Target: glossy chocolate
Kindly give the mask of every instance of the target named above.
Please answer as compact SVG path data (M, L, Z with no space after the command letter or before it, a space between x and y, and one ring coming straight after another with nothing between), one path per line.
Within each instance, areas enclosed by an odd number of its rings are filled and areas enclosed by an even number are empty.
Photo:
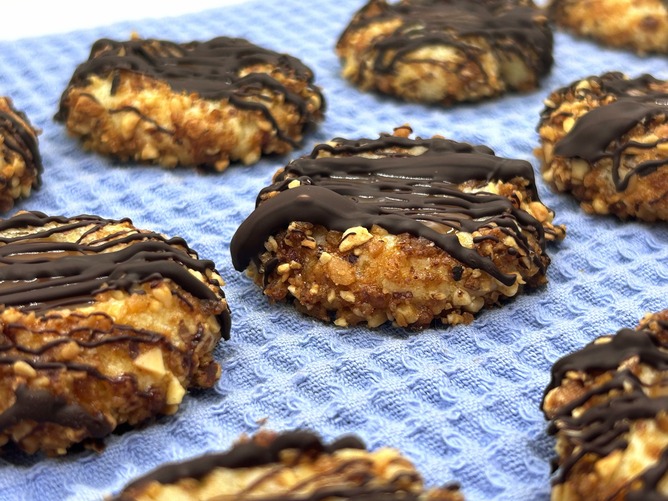
M666 371L668 367L668 352L657 337L651 331L622 329L607 342L591 343L579 351L562 358L554 364L550 383L544 395L560 385L569 372L583 373L593 377L603 373L612 372L612 377L603 384L592 387L581 396L556 411L549 433L564 433L576 447L572 453L561 462L554 483L566 483L569 474L581 459L590 454L602 458L618 449L625 449L628 445L625 435L630 429L630 425L634 420L655 419L658 414L668 412L668 396L648 396L647 388L629 369L619 368L625 361L634 360L657 371ZM639 475L643 482L634 485L633 495L630 499L650 499L661 477L668 472L668 452L663 451L657 464ZM601 402L574 416L573 412L596 396L608 396Z
M383 135L377 139L348 140L339 138L335 139L336 146L317 145L311 155L291 162L273 184L262 191L255 210L238 229L231 242L232 261L237 270L244 270L252 260L257 264L266 239L284 229L293 221L304 221L340 231L359 226L370 229L374 224L396 235L406 233L430 240L467 266L483 270L506 285L514 284L515 276L502 273L491 260L460 244L455 232L462 231L471 233L484 228L496 227L509 236L544 270L544 265L530 249L525 232L532 233L544 247L544 232L541 224L525 211L515 208L509 198L485 192L465 193L456 185L470 179L482 185L492 181L522 178L528 185L527 190L537 199L532 166L527 162L496 157L489 148L459 143L440 138L414 139ZM378 158L363 158L356 155L373 152ZM265 201L261 201L263 193L279 192ZM301 186L294 188L287 187L295 179L299 179ZM399 152L382 152L388 148L400 148ZM320 156L324 151L336 156Z
M505 57L513 55L535 67L537 76L548 74L553 62L552 52L553 36L546 20L531 1L501 0L405 0L391 4L383 0L371 0L358 14L340 38L339 43L350 32L364 29L373 23L388 23L401 19L401 25L392 32L371 44L377 52L373 61L373 70L378 73L393 73L399 64L411 59L413 53L423 48L440 46L453 47L461 51L471 60L478 60L481 50L477 39L482 38L494 49ZM527 51L536 53L528 59Z
M599 77L588 77L600 86L602 95L614 97L612 102L593 109L577 119L572 129L560 140L556 143L554 150L555 155L572 158L581 158L591 163L608 158L612 163L612 179L617 191L625 191L632 176L644 176L656 171L660 167L668 164L668 158L661 156L652 160L638 162L634 156L629 162L623 158L629 148L652 149L663 143L668 143L668 139L662 138L646 143L641 143L623 140L623 136L639 124L646 124L657 116L665 116L668 112L668 92L657 90L658 85L663 85L663 89L668 89L666 84L649 75L643 75L635 79L627 79L619 72L605 74ZM560 89L557 93L571 92L583 99L588 97L589 92L580 89L575 93L575 84L569 88ZM544 121L551 110L547 108L543 114Z
M93 45L89 59L78 67L61 99L57 120L65 121L69 112L66 98L69 88L86 86L91 75L104 76L113 74L116 86L122 72L129 72L143 75L167 83L175 92L196 93L203 99L216 100L228 99L231 104L243 109L259 111L278 129L277 125L268 108L263 103L262 90L267 89L283 96L286 102L296 106L308 124L315 119L309 111L305 100L263 70L246 71L255 66L271 66L283 74L305 80L311 89L322 97L318 89L312 85L313 77L311 70L294 57L264 49L238 38L219 37L209 41L178 44L173 42L150 39L142 39L119 42L107 39L99 40ZM294 143L279 130L279 135L283 140ZM112 85L111 94L117 89Z

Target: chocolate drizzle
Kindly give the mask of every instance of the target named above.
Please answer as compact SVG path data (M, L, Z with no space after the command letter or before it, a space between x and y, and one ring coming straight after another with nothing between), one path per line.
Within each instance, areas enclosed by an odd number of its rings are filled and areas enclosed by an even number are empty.
M38 189L41 183L40 176L43 170L42 161L38 147L38 143L35 131L30 128L29 122L27 116L13 107L11 100L4 98L3 100L7 106L7 110L0 108L0 135L3 139L3 144L5 148L17 154L22 158L27 169L33 171L37 174L32 186Z
M480 37L485 39L492 48L505 56L510 53L526 61L528 51L535 53L533 64L538 75L542 76L548 73L553 63L552 51L553 35L545 19L540 20L540 12L531 1L485 0L403 0L392 5L383 0L372 0L358 14L339 39L339 45L349 32L366 28L373 23L390 22L400 18L403 22L395 31L373 43L373 49L377 51L373 61L373 70L378 73L391 73L396 70L397 64L410 59L413 53L425 47L438 46L454 47L465 53L470 60L477 60L482 49L468 39Z
M88 432L88 436L94 438L101 438L112 432L114 427L101 413L92 413L75 403L68 403L65 398L55 395L47 390L31 388L20 386L15 391L16 398L15 403L0 415L0 430L4 430L24 420L29 420L39 422L47 422L75 429L84 429Z
M607 158L612 161L612 178L617 191L623 191L627 188L632 176L645 176L668 164L668 158L657 158L636 163L635 159L625 160L626 150L630 148L652 149L663 143L667 143L668 139L660 138L653 142L641 143L631 141L623 142L622 137L638 124L645 124L657 116L665 116L668 112L668 92L654 90L658 85L667 86L662 82L649 75L643 75L635 79L627 79L619 72L605 74L599 77L589 77L585 80L594 80L601 88L602 94L608 97L612 96L615 100L609 104L605 104L593 109L578 119L572 129L560 140L556 143L554 150L555 155L581 158L591 163ZM581 99L587 98L588 93L585 89L576 91L574 86L570 89ZM543 114L544 119L549 113L549 107ZM568 87L557 92L566 92Z
M629 445L626 436L634 420L653 419L659 414L668 412L668 396L655 396L631 370L622 367L623 363L632 359L657 371L668 371L668 352L654 333L647 330L622 329L607 342L593 342L579 351L562 358L553 365L551 380L545 392L545 396L563 382L569 372L583 373L590 377L613 371L612 377L601 384L591 387L581 396L557 409L549 433L563 435L573 446L573 452L561 462L554 483L565 483L570 473L583 458L593 454L601 459L617 449L624 449ZM627 499L651 499L660 479L668 472L668 451L664 450L653 467L646 470L638 478L643 482L633 482L633 496ZM602 401L579 413L574 415L574 411L598 396Z
M276 468L258 477L256 481L242 491L228 496L237 500L250 499L261 501L320 501L331 497L343 499L356 499L370 501L417 501L420 497L410 486L421 485L421 478L414 472L401 473L383 485L369 472L362 476L354 466L366 464L368 460L358 457L344 460L332 470L322 471L315 476L308 478L284 492L263 495L253 491L280 471L280 466L289 467L285 460L281 461L282 453L287 450L297 451L298 457L307 456L313 458L323 454L332 454L343 449L365 449L364 444L356 437L348 436L326 445L313 433L305 431L292 431L279 434L269 445L262 445L252 442L237 444L228 452L204 455L184 462L165 465L132 482L114 500L123 501L134 499L133 492L152 482L163 484L173 484L185 478L201 479L217 468L235 469L259 467L276 464ZM323 480L328 479L331 474L339 481L333 485L323 485ZM345 473L349 468L357 473L348 477ZM309 483L313 483L313 490L308 492ZM347 479L351 485L346 485Z
M267 239L287 227L293 220L322 225L331 230L343 231L361 225L369 230L374 224L396 235L406 233L430 240L467 266L483 270L506 285L515 283L515 276L502 273L489 258L481 256L476 250L463 247L456 236L457 231L473 232L485 228L497 227L515 240L528 255L533 253L523 232L532 233L544 248L544 231L542 225L525 211L516 208L508 198L487 192L465 193L457 185L467 180L477 181L481 184L491 181L521 178L527 182L530 193L537 199L532 166L528 162L498 158L489 148L436 138L428 139L410 139L383 134L379 139L354 141L337 138L334 145L317 145L311 155L292 161L276 179L274 184L262 190L255 210L238 229L231 242L232 261L237 270L244 270L252 260L257 261ZM261 203L262 195L274 191L279 193ZM287 187L296 177L302 185L295 188ZM540 268L545 269L539 257L534 255L534 260ZM378 159L356 156L372 152ZM417 154L412 154L411 148L425 149ZM406 150L385 152L387 148ZM334 156L320 156L323 151Z
M215 281L204 283L190 273L189 268L204 274L215 270L213 262L199 259L182 238L167 239L157 233L130 231L84 245L80 240L92 231L120 222L87 215L70 218L55 216L50 217L38 212L20 214L0 222L0 271L0 304L43 314L47 310L94 301L95 294L111 290L129 291L136 285L154 280L170 279L194 296L204 301L219 302L219 297L209 286L220 287ZM58 242L49 240L49 236L91 226L77 242ZM229 312L225 310L218 315L224 337L228 339L230 324ZM121 249L109 250L119 245Z
M314 119L304 98L294 92L267 73L254 71L244 74L247 69L257 65L269 65L286 75L305 80L310 89L322 98L320 91L313 84L313 72L294 57L264 49L238 38L219 37L206 42L193 42L181 44L161 40L143 39L120 42L107 39L100 39L93 45L89 59L76 69L68 86L61 99L57 120L65 121L69 112L66 97L70 88L86 86L91 75L114 75L114 82L118 82L119 73L124 71L143 75L165 82L176 92L196 93L203 99L216 100L227 99L232 104L242 109L259 111L274 125L281 139L294 145L294 141L279 129L269 109L264 105L263 88L283 96L284 100L297 108L307 124L311 125ZM112 96L116 91L116 86L112 85Z
M251 442L237 444L230 450L226 452L201 456L184 462L164 465L141 477L125 487L126 491L151 482L158 482L162 484L174 483L183 478L191 478L200 479L216 468L235 469L257 467L280 462L280 455L284 450L295 449L306 455L330 454L342 449L365 449L364 445L358 438L351 436L341 438L328 446L322 443L318 436L308 431L291 431L277 435L269 445L261 445ZM125 499L121 493L119 500Z

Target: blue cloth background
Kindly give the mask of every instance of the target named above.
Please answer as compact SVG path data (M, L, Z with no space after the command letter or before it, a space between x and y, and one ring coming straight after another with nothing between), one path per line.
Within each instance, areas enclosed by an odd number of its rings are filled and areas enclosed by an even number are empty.
M232 338L215 352L224 370L215 389L188 395L178 414L110 438L103 453L82 452L61 458L29 457L16 453L0 457L0 500L95 500L117 491L130 479L164 462L228 448L240 434L256 432L260 427L281 430L303 427L318 431L327 441L346 433L357 433L372 448L394 445L414 461L430 487L456 480L469 500L548 500L553 440L547 436L539 404L553 361L599 335L635 324L644 313L668 307L668 232L665 224L646 224L585 215L569 197L552 193L540 182L542 200L557 211L557 222L569 226L566 241L550 248L549 284L498 309L482 313L472 325L430 329L416 334L389 327L340 329L306 318L285 305L269 306L257 287L230 266L229 242L238 225L251 212L257 191L268 182L273 172L292 157L309 151L314 144L336 136L369 138L407 122L423 137L439 134L460 141L489 144L500 156L527 159L538 167L531 151L537 146L536 122L548 92L577 78L617 69L634 76L646 72L668 79L668 60L661 56L643 58L556 33L555 67L536 92L447 109L404 103L360 92L341 79L333 45L361 0L256 1L179 18L145 20L68 34L0 43L0 94L9 95L43 132L40 139L45 169L42 189L16 208L70 215L91 213L113 218L130 216L137 226L185 237L202 257L214 260L227 283L225 290L233 311ZM293 156L268 158L253 167L233 166L221 174L121 164L83 151L52 118L61 94L77 64L87 57L91 43L102 36L126 40L134 30L142 36L186 41L207 39L220 35L240 36L274 50L292 53L313 68L329 104L326 120Z

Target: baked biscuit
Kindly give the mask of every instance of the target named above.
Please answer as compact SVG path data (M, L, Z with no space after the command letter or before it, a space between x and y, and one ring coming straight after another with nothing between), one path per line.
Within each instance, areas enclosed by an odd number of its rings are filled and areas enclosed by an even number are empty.
M364 90L374 90L407 100L449 105L462 101L475 101L493 97L509 91L526 91L536 88L540 79L550 71L553 61L552 54L553 36L545 15L529 0L404 0L391 4L384 0L370 0L354 17L337 42L336 51L343 64L343 76Z
M303 431L277 433L263 432L248 440L237 444L227 452L202 456L184 462L165 465L126 486L114 501L188 500L323 501L346 499L388 501L464 501L457 485L425 490L420 476L411 463L394 449L384 448L369 453L360 439L350 436L344 437L326 446L315 434Z
M38 146L37 131L30 123L25 113L16 110L11 99L7 97L0 97L0 212L6 212L13 208L15 200L29 196L33 188L37 188L41 185L42 161Z
M556 25L580 36L591 38L607 46L630 49L640 54L653 52L662 53L668 52L668 7L663 0L551 0L547 8L550 18Z
M668 493L668 310L645 318L637 329L622 329L614 335L601 337L579 351L569 355L556 362L552 370L552 377L543 401L543 409L547 417L553 421L549 431L557 437L557 470L553 485L552 500L633 500L666 499Z
M542 174L545 181L559 191L572 193L586 212L600 214L613 214L623 219L633 217L647 221L668 220L668 83L646 74L632 80L618 71L580 79L570 85L552 92L545 102L538 127L541 144L536 153L542 163Z
M13 442L28 453L42 451L50 455L64 454L69 447L82 441L92 445L123 423L133 425L160 414L174 414L188 388L210 388L220 376L220 366L212 359L212 351L221 337L229 338L230 319L219 276L211 261L200 260L181 238L167 239L159 234L134 228L128 219L116 221L85 215L69 218L29 212L0 221L0 397L0 445Z
M552 225L553 213L539 201L534 183L532 166L528 162L499 158L487 147L454 142L438 137L427 139L407 137L411 129L404 127L375 139L346 140L341 138L316 146L310 155L295 160L275 175L274 184L261 190L255 211L243 222L231 241L232 262L237 270L246 269L271 300L291 299L300 311L343 327L363 322L374 328L389 320L402 327L424 328L437 319L449 324L468 323L480 309L516 295L525 285L535 287L545 283L549 257L544 253L546 240L564 238L564 228Z
M168 167L179 165L209 167L222 172L231 161L241 160L245 165L257 162L262 154L284 154L299 143L305 130L322 117L324 102L319 89L312 84L312 71L295 58L258 47L242 39L220 37L206 42L176 43L151 39L135 39L123 42L101 39L93 45L89 59L78 67L62 96L56 119L64 123L70 133L81 138L86 148L121 159L155 163Z

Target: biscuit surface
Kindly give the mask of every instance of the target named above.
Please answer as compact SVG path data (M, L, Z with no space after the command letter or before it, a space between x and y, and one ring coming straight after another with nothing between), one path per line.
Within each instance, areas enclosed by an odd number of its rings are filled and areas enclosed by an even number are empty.
M552 0L548 6L549 18L559 26L581 36L591 38L609 46L630 49L640 54L652 52L663 53L668 52L668 6L663 0Z
M448 105L461 101L475 101L496 96L508 91L526 91L536 87L540 78L549 72L552 65L552 34L545 17L530 0L404 0L391 4L383 0L371 0L356 14L338 41L336 50L343 63L343 76L365 90L375 90L411 101L433 102Z
M549 260L544 250L546 240L563 238L565 230L552 224L553 213L538 201L530 163L496 157L489 148L450 141L442 138L410 139L407 128L398 128L394 136L382 135L377 139L337 140L316 146L311 155L295 160L275 175L275 183L261 191L255 211L242 224L231 241L233 263L237 270L246 269L272 300L290 299L301 312L344 326L364 322L375 327L389 320L403 327L423 328L436 319L452 324L470 322L477 311L516 294L524 285L537 286L546 282L545 273Z
M303 431L277 433L261 432L252 439L237 444L227 452L202 456L186 461L162 466L130 484L114 499L118 501L169 500L238 500L324 501L346 499L389 501L397 500L416 501L463 501L463 497L456 486L437 488L426 490L423 486L421 477L410 462L393 449L383 448L369 453L360 440L351 436L343 437L329 445L324 444L314 433Z
M553 484L552 500L631 500L664 499L668 494L668 388L666 381L668 366L668 310L645 317L637 329L623 329L611 336L603 336L579 351L566 356L554 364L551 381L546 391L542 409L552 422L550 432L557 435L558 470Z
M312 71L295 58L258 47L243 39L220 37L206 42L177 43L151 39L137 39L121 42L102 38L93 45L89 59L78 67L62 96L56 119L65 123L69 132L83 141L84 147L121 159L157 163L164 166L204 166L220 171L225 169L231 161L256 162L262 154L285 153L299 143L305 130L321 118L324 105L322 94L312 83Z
M124 423L133 425L160 414L174 414L188 388L210 388L220 375L220 368L211 353L221 336L229 337L229 311L221 289L222 281L211 261L200 260L181 238L168 239L156 233L135 229L129 220L116 221L85 215L69 218L33 212L20 214L0 222L0 365L0 444L15 443L27 453L64 454L69 446L83 441L93 444Z
M41 185L42 162L39 150L37 137L38 131L33 127L24 113L16 110L11 99L6 97L0 97L0 212L5 212L11 209L17 199L28 197L33 189L37 189Z
M649 221L668 219L668 82L645 75L632 79L618 72L584 78L552 93L545 102L538 129L542 143L536 154L541 159L543 178L557 190L572 193L581 203L581 207L588 213L613 214L621 218L633 217Z

